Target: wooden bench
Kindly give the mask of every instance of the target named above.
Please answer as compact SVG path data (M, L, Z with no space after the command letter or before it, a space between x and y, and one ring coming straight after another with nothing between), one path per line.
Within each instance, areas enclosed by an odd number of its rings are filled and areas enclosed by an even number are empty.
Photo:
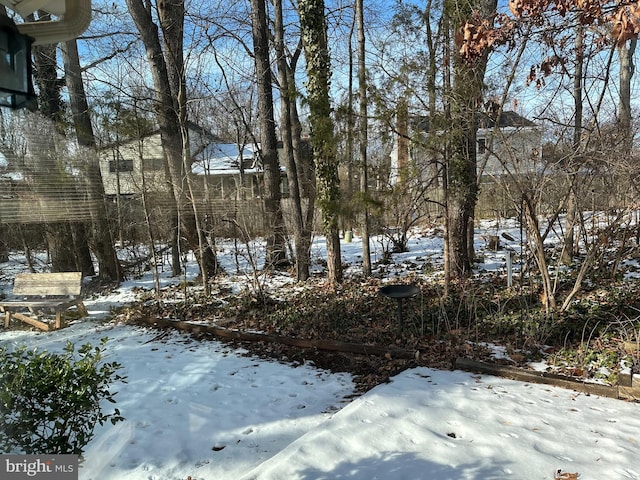
M50 324L40 317L55 314L54 330L62 327L62 313L72 307L76 307L82 316L89 315L83 303L81 295L82 287L82 272L64 272L60 273L41 273L33 274L29 273L17 274L14 281L13 293L16 299L8 300L0 300L0 312L4 312L5 316L4 327L8 328L12 317L46 331L51 329ZM29 315L16 310L28 310Z

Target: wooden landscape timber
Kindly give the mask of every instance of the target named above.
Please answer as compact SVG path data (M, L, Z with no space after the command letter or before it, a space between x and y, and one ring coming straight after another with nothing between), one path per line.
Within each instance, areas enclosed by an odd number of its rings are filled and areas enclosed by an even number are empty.
M371 345L342 342L333 340L315 340L289 337L253 332L248 332L229 329L211 325L204 325L180 321L175 321L146 317L135 320L140 322L160 328L172 328L193 333L203 333L226 339L241 341L276 343L306 349L316 349L320 350L377 356L389 356L396 359L416 359L420 352L396 347L386 347Z
M565 388L589 395L597 395L611 398L636 401L640 401L640 379L629 375L623 376L619 385L606 385L590 383L560 375L523 369L515 367L478 361L466 358L458 358L454 364L457 369L503 377L524 382L543 384Z
M208 334L219 338L239 341L276 343L300 348L374 356L381 356L393 359L419 360L420 352L416 350L343 342L334 340L306 339L228 329L222 327L148 317L136 318L135 322L163 329L175 329L191 333ZM612 386L590 383L544 372L539 372L508 366L478 361L466 358L456 358L454 365L455 369L503 377L524 382L550 385L573 390L580 393L624 400L640 401L640 379L629 375L621 377L621 384Z

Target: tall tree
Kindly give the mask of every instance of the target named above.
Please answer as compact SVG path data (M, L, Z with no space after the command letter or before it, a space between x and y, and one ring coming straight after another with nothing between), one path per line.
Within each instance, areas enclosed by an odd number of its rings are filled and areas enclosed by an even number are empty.
M283 150L289 188L289 196L292 206L292 223L295 249L296 277L298 281L306 281L310 275L310 250L315 196L309 188L304 187L310 183L305 177L305 171L309 170L303 163L303 156L301 150L301 128L298 116L296 103L298 95L293 72L302 48L300 44L295 48L291 56L291 65L289 64L285 46L285 32L282 0L274 0L274 41L278 80L280 91L281 117L281 133L283 145ZM303 203L303 198L307 199L306 212Z
M91 247L98 261L98 276L103 281L122 281L122 274L119 262L115 251L104 202L104 185L102 179L94 134L89 113L89 109L82 79L77 43L75 39L64 43L62 50L66 84L69 92L69 101L72 113L78 144L87 150L84 178L91 211Z
M310 112L311 142L316 169L318 203L322 212L322 226L327 245L328 280L332 286L342 281L342 271L338 222L340 197L338 167L333 121L331 117L331 109L329 91L331 73L330 60L327 39L327 27L324 0L300 0L299 5L300 26L306 61L307 79L306 87L308 104Z
M49 223L46 227L46 235L51 257L52 271L82 271L84 275L91 275L95 273L89 249L86 228L82 222ZM57 75L57 44L35 46L33 52L35 81L38 86L38 109L43 116L52 122L57 133L64 135L63 119L64 111L61 93L61 83ZM36 132L26 132L30 137L31 146L30 150L34 171L34 185L39 194L46 196L50 194L49 182L53 181L52 176L68 177L68 173L58 166L60 161L57 154L57 148L52 136L36 135ZM51 21L51 15L46 12L38 12L38 21ZM69 190L76 187L66 178L59 178L59 184L67 183ZM39 172L50 172L50 175L38 175ZM58 202L59 198L50 198L50 202ZM29 20L34 21L36 16L30 15Z
M484 79L488 56L486 51L471 64L462 56L460 50L456 49L453 56L453 80L450 101L451 122L450 135L450 149L447 168L447 202L448 226L447 233L449 245L448 264L451 276L461 276L471 273L473 258L473 222L478 190L476 149L477 115L482 102ZM445 13L453 31L458 32L478 13L481 18L490 18L496 12L497 0L474 0L466 2L447 0L445 4Z
M178 0L158 2L158 14L162 28L162 37L154 19L151 2L144 0L127 0L127 5L145 47L156 95L156 111L163 148L167 160L172 190L176 205L182 234L189 248L196 253L203 278L216 273L218 267L215 253L211 247L203 243L192 204L189 200L185 183L191 173L188 155L185 120L186 104L186 87L183 56L184 1Z
M266 265L276 267L286 261L284 221L281 206L280 177L280 169L277 146L276 126L274 116L274 110L267 24L266 0L251 0L253 42L258 94L258 111L260 127L260 151L264 172L264 185L265 191L264 198L267 228L267 252Z
M366 43L364 17L364 7L363 0L355 0L355 9L357 36L358 77L359 105L359 160L361 172L361 177L360 189L365 200L364 204L362 228L362 238L363 260L362 268L363 274L367 276L371 275L371 262L369 228L369 208L367 200L368 196L368 160L367 156L368 134L368 102L367 87L366 64Z
M584 75L583 71L584 67L584 28L581 24L576 27L574 74L573 82L574 118L573 145L574 159L579 158L582 152L583 138L583 87ZM570 170L569 174L569 189L567 200L567 208L566 221L564 237L564 245L561 259L563 263L568 265L572 263L574 254L574 228L576 224L578 212L577 200L575 188L575 177ZM569 169L574 170L576 162L569 161Z
M620 61L620 66L619 89L620 90L618 122L623 136L624 148L623 154L629 155L633 144L632 118L631 105L631 91L632 79L635 72L635 67L633 59L637 44L637 39L633 38L618 46L618 53Z

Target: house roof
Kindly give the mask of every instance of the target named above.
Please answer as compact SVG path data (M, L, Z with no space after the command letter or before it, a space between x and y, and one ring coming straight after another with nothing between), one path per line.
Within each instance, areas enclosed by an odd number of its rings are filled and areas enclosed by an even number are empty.
M194 122L188 121L187 125L189 132L189 137L192 155L196 155L202 151L206 145L217 142L221 142L220 138ZM108 150L138 142L140 138L144 139L154 137L160 137L160 130L156 127L155 129L145 132L139 137L136 136L125 138L105 144L100 146L99 150Z
M226 143L213 143L208 145L197 155L192 167L192 172L197 175L212 174L238 174L241 162L245 167L249 161L252 167L244 169L245 173L253 173L259 171L257 160L257 153L253 144L242 147L236 144Z
M482 128L491 128L495 127L497 123L500 128L513 127L534 127L537 125L528 119L513 111L503 111L497 116L491 116L485 113L480 113L479 118L479 126Z

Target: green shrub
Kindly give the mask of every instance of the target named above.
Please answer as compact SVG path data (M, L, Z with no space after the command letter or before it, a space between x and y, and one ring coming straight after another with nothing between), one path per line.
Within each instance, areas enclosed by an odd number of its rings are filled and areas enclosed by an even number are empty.
M124 419L117 408L110 414L103 414L100 404L102 399L115 404L109 385L115 381L126 381L117 372L122 366L116 362L101 363L103 350L107 340L105 337L98 348L86 343L76 351L74 344L68 342L61 354L41 352L23 347L8 353L5 347L0 349L0 453L51 454L82 454L83 449L94 436L94 429L97 424L103 425L108 419L113 425Z

